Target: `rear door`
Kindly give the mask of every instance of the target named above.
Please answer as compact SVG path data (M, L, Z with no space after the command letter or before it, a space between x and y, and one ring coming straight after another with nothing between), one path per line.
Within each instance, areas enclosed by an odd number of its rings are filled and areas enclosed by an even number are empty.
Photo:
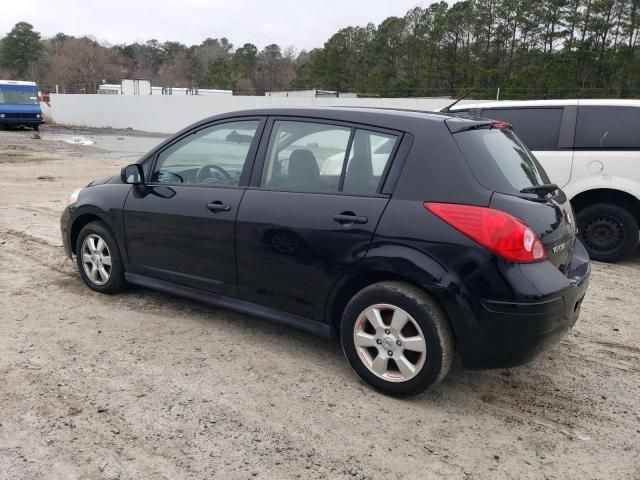
M238 283L241 297L246 300L316 320L323 320L325 302L330 289L341 274L364 258L379 220L389 198L379 192L390 161L396 151L401 137L400 133L319 120L277 118L270 121L264 136L269 142L263 142L257 161L263 160L262 167L254 169L251 185L245 193L238 216L237 231Z
M520 219L537 233L545 247L550 261L564 273L570 261L576 238L576 230L574 218L570 203L564 193L558 189L550 193L523 193L523 189L548 184L550 180L536 159L511 130L502 128L482 128L478 129L455 133L454 137L480 184L494 192L491 199L490 207L507 212Z
M241 199L244 193L264 122L261 118L244 118L200 127L165 147L156 154L147 183L143 188L134 187L126 200L124 218L127 250L132 272L183 285L226 295L237 296L235 252L235 223Z
M480 116L488 118L503 121L512 125L515 133L535 155L546 171L552 182L562 187L568 183L571 177L573 154L572 146L573 134L572 126L575 121L575 107L551 106L553 107L517 107L482 109Z
M635 191L636 196L640 196L640 101L637 106L607 105L580 105L578 111L575 138L574 170L571 181L588 180L599 187L618 188L624 185L627 191Z

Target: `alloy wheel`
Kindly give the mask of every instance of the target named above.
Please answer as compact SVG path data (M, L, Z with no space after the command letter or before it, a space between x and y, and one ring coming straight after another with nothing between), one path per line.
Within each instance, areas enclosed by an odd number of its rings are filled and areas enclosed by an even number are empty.
M112 267L112 258L108 247L105 241L98 234L90 234L84 240L82 244L81 255L82 263L84 271L89 280L96 285L104 285L108 282L111 275Z
M413 379L422 369L425 362L427 349L424 334L416 321L405 311L397 306L386 304L377 304L369 307L361 313L355 323L353 334L354 343L360 359L370 372L378 377L391 382L403 382Z

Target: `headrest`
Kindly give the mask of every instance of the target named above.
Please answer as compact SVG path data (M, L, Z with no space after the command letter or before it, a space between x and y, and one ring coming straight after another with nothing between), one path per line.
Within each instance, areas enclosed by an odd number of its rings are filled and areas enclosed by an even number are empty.
M318 165L315 156L310 150L304 149L293 150L289 158L288 175L290 180L311 180L319 177L320 173Z
M373 168L371 160L369 157L362 155L355 155L350 161L348 167L348 172L353 176L358 176L369 177L373 176Z

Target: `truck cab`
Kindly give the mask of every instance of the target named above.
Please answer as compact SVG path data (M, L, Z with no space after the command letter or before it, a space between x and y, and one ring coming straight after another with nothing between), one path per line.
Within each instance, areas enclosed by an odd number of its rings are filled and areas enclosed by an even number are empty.
M0 127L10 126L15 127L19 126L30 127L38 132L40 126L44 121L38 98L38 88L35 82L7 80L0 80Z

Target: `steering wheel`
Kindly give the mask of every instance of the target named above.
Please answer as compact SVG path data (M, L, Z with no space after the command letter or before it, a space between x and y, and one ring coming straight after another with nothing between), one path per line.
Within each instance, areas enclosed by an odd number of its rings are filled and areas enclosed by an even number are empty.
M231 181L232 179L231 175L223 168L218 165L212 164L207 164L199 168L196 174L196 179L199 184L203 184L208 183L212 180L215 180L215 178L211 173L212 169L216 171L223 177L225 181Z

